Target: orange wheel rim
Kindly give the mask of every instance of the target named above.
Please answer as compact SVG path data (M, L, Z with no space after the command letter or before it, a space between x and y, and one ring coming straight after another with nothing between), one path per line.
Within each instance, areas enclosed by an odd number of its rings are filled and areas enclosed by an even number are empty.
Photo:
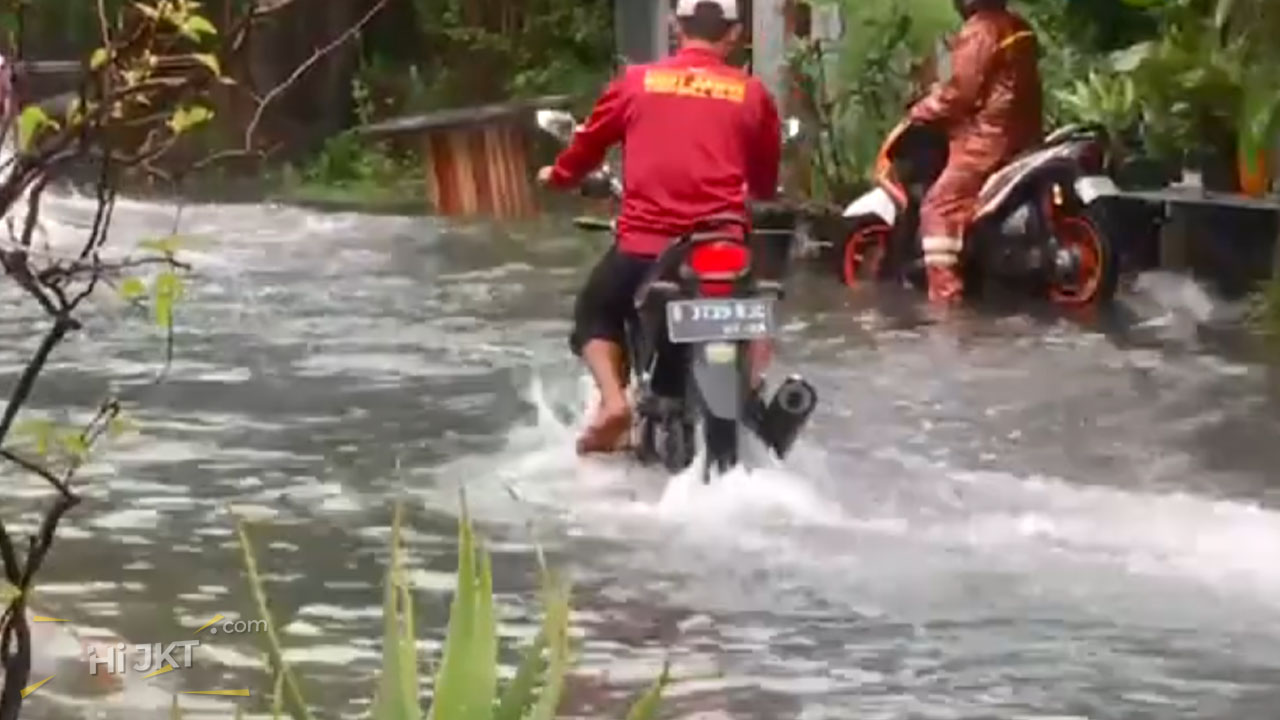
M874 279L878 277L887 250L888 228L878 226L851 233L845 245L843 264L843 278L847 287L855 287L863 283L864 277Z
M1067 283L1056 279L1051 285L1049 291L1052 300L1056 303L1069 306L1078 306L1090 304L1097 295L1106 269L1101 240L1095 228L1085 218L1068 216L1054 218L1055 234L1060 248L1073 251L1077 259L1077 265L1072 277Z

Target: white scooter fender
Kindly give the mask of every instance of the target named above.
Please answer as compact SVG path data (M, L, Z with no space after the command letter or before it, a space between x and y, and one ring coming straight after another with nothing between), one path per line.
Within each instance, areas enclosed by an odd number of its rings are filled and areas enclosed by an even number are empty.
M1117 185L1110 177L1102 175L1079 176L1074 183L1075 193L1086 207L1100 198L1117 195L1120 191Z
M894 227L898 213L898 208L893 199L885 189L877 186L860 196L847 206L841 215L846 218L872 217L882 221L890 227Z

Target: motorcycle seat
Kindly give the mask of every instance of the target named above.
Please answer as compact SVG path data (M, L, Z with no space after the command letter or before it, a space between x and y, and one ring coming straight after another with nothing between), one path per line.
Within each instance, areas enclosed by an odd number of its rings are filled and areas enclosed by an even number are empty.
M1023 178L1035 169L1055 160L1069 158L1072 152L1070 147L1059 144L1037 146L1027 151L990 175L984 183L978 195L978 215L984 215L1001 206Z

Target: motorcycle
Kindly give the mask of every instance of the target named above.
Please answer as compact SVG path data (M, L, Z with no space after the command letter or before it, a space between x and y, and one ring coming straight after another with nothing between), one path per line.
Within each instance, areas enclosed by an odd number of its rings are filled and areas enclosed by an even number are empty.
M1119 258L1100 199L1117 194L1119 189L1104 171L1106 132L1097 126L1066 126L1048 136L1041 145L1016 158L989 177L979 195L976 212L966 230L961 265L967 291L979 293L987 281L1014 287L1064 307L1081 307L1111 302L1119 280ZM903 121L886 137L875 163L876 187L851 202L842 213L848 233L835 255L837 273L844 284L853 287L869 281L890 280L923 289L927 286L918 229L920 202L946 165L948 150L945 133L935 127Z
M816 390L798 375L785 378L767 404L751 382L749 346L775 335L777 302L783 297L782 269L791 247L783 242L752 243L751 238L779 234L776 207L758 206L750 223L738 216L706 217L676 240L659 257L634 297L635 312L627 324L627 341L633 406L636 410L631 446L638 461L645 465L660 464L671 473L683 472L703 453L703 482L743 462L743 439L747 432L760 439L779 459L786 458L817 404ZM584 197L618 200L623 196L619 175L606 164L586 177L579 188ZM578 124L568 112L537 110L536 121L540 128L567 144ZM574 225L586 230L614 232L613 220L577 218Z

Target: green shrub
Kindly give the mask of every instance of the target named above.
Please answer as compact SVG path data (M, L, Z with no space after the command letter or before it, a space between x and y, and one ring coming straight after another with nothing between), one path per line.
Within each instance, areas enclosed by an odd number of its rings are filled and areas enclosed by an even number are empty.
M413 596L406 576L401 538L402 512L397 506L392 523L391 554L384 585L382 662L374 695L373 720L552 720L556 715L572 660L569 632L571 589L567 581L539 559L544 616L537 636L525 649L513 679L501 688L498 682L498 648L490 556L473 531L464 500L459 525L458 569L442 657L434 678L432 704L424 715L419 699L420 673L417 654ZM246 524L239 522L237 529L251 591L260 617L265 621L269 669L274 679L274 716L285 714L295 720L312 720L302 685L284 659L280 637L271 614ZM626 720L650 720L655 717L663 691L670 681L669 666L664 665L661 675L631 708ZM182 717L175 698L173 717Z

